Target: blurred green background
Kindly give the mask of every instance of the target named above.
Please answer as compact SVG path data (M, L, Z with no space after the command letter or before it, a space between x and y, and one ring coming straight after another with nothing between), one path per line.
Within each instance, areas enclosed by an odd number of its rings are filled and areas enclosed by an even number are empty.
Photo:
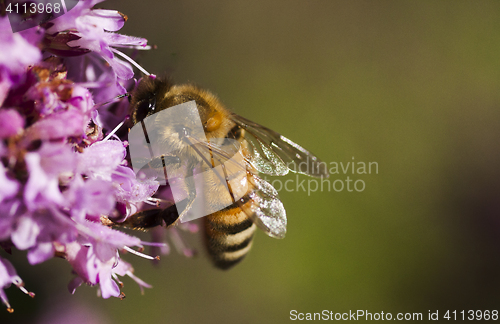
M279 192L288 214L288 232L285 240L274 240L259 232L245 261L226 273L213 268L205 255L199 235L184 234L201 253L191 260L173 251L155 267L148 261L127 254L124 258L135 266L135 274L154 286L141 296L134 282L124 278L126 300L96 298L96 288L82 287L72 297L64 290L71 277L69 267L63 260L52 260L39 266L22 268L24 254L13 260L30 289L38 292L35 300L28 300L13 288L7 291L17 313L0 317L1 321L56 323L50 316L68 313L89 323L279 323L289 321L291 309L303 312L366 310L373 312L422 312L426 317L429 310L498 309L500 298L500 18L500 1L198 1L110 0L99 5L124 12L130 18L121 32L146 38L159 48L141 54L138 60L152 74L170 73L177 82L194 82L215 92L231 110L277 131L308 148L326 162L378 162L378 175L332 175L330 179L362 179L366 185L364 192Z

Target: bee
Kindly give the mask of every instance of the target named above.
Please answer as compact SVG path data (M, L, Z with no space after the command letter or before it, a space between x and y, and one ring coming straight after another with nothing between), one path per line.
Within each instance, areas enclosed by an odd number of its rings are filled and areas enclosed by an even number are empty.
M158 154L152 155L148 165L154 169L168 169L168 184L176 179L184 179L179 186L185 194L185 198L165 208L153 208L136 213L127 219L124 225L128 227L146 229L159 225L172 226L190 212L199 194L193 176L196 169L201 172L221 166L222 170L219 174L211 173L203 178L205 185L203 192L205 205L211 208L210 214L203 218L205 245L215 266L221 269L229 269L243 259L251 248L255 231L258 227L268 235L275 238L284 238L286 231L286 212L275 188L257 175L283 176L290 171L314 177L328 177L326 165L310 152L278 133L229 111L215 95L192 84L176 85L164 78L154 78L149 76L142 78L130 98L130 112L131 120L134 125L140 125L146 131L145 120L158 129L156 141L176 149L175 153ZM190 126L186 126L186 117L176 125L176 120L161 118L159 112L166 112L170 108L194 101L203 131L196 133ZM238 155L241 163L228 162L233 154Z

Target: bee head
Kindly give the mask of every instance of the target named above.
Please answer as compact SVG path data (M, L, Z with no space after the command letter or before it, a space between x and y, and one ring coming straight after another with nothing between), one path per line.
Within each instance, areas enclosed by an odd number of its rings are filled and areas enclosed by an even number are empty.
M154 114L159 111L161 107L158 104L169 90L172 86L169 80L164 78L158 78L151 76L146 76L141 79L136 88L132 93L130 108L130 113L133 123L135 124L141 121L147 117Z
M229 113L216 96L209 92L191 84L179 85L173 85L167 78L154 78L149 76L141 79L136 89L132 94L130 115L134 124L138 123L147 117L168 108L192 101L195 101L199 116L205 132L208 137L224 137L231 128L228 124L228 119Z

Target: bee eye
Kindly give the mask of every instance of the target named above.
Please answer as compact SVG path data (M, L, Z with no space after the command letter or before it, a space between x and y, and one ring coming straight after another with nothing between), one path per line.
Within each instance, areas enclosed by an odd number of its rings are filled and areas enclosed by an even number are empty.
M156 95L155 97L154 95L150 97L141 101L138 105L136 109L136 119L137 121L141 121L148 116L154 114L156 111Z
M177 133L178 133L180 138L189 137L191 134L191 129L188 128L180 125L179 125L175 127L176 134Z

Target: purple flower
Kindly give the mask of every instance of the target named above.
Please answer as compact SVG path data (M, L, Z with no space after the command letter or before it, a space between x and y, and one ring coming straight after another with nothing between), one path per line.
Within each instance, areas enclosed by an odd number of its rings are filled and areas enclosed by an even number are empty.
M7 176L5 167L0 163L0 185L1 183L0 190L0 203L4 200L13 196L17 193L19 187L19 183L15 181L8 178Z
M114 274L121 276L125 276L126 275L133 279L139 286L141 290L141 293L145 293L143 288L152 288L152 286L148 284L133 274L134 270L132 266L127 262L120 260L120 261L113 270Z
M93 112L95 108L94 103L92 96L89 91L89 90L81 86L75 85L72 90L72 95L68 102L71 106L76 108L82 113L86 115L84 116L89 116L89 113Z
M12 136L16 135L22 132L24 127L25 121L23 117L14 109L5 109L0 111L0 139L3 139Z
M8 301L7 297L3 289L9 287L12 283L16 282L20 279L17 274L14 268L10 262L0 257L0 298L2 302L6 305L9 312L14 312L10 305Z
M65 139L69 137L74 137L85 136L84 128L88 122L81 113L75 110L68 110L57 113L53 113L34 124L27 129L27 140L32 141L37 139L44 140L52 140Z
M38 47L36 47L34 43L31 43L18 33L12 33L9 21L7 17L0 17L0 30L2 31L0 34L0 44L2 44L2 49L0 52L0 71L6 71L12 74L21 74L25 72L25 68L40 61L42 56Z
M7 260L0 257L0 300L7 306L7 310L11 313L15 310L10 306L6 295L4 289L9 287L12 284L16 285L20 290L34 298L33 293L27 291L23 286L23 282L21 278L17 274L14 268L11 263Z
M112 68L119 79L127 80L132 78L134 74L130 64L117 58L113 53L123 55L112 47L134 47L147 49L147 40L142 38L122 35L112 33L124 27L123 26L127 17L114 10L91 9L93 5L101 1L89 1L81 0L69 13L55 19L51 22L51 26L47 30L47 34L50 35L50 41L46 41L47 50L61 54L69 56L83 54L91 51L100 55ZM65 38L57 38L58 34L64 32Z
M0 70L0 105L4 102L6 98L11 86L12 86L12 83L8 74L6 71L2 71L1 67Z
M63 197L59 189L59 183L57 177L47 174L40 165L41 159L40 155L37 153L27 153L25 159L29 173L29 179L25 186L24 195L25 204L29 209L34 210L43 207L47 207L53 204L58 205L62 205Z
M117 167L121 164L125 157L126 151L123 142L111 140L103 141L97 142L86 148L79 158L80 160L79 166L80 172L92 178L97 179L111 180L112 174Z
M66 145L60 144L44 143L37 152L30 152L25 155L25 159L29 175L24 190L24 198L26 206L31 210L54 205L59 206L63 205L63 197L59 187L59 176L63 173L70 173L74 172L77 166L77 155Z
M11 199L0 202L0 242L5 242L9 240L14 228L15 221L20 214L22 209L22 202L18 199ZM12 244L6 243L9 247Z
M18 249L23 250L28 249L28 259L31 264L36 264L45 261L53 256L55 251L54 243L62 244L75 241L78 234L77 224L66 215L54 208L45 210L41 210L30 213L26 213L17 218L11 236L11 240Z
M99 0L81 0L71 11L41 26L12 34L7 17L0 17L0 135L0 246L7 250L13 248L26 251L29 264L38 264L56 256L66 258L77 277L69 284L71 292L81 284L98 285L103 298L121 297L119 276L127 275L137 282L141 290L149 285L134 275L132 266L120 258L120 253L125 251L151 259L155 259L130 248L146 245L167 249L166 244L158 243L147 244L136 237L125 234L108 226L142 209L159 188L159 183L153 179L137 178L126 159L126 141L109 131L126 118L129 103L124 100L112 108L104 102L134 86L132 64L136 64L117 48L147 48L145 39L117 34L127 20L125 16L114 10L91 9ZM11 310L4 289L13 283L27 294L11 263L0 257L0 300ZM183 244L177 232L172 233L176 246L186 255L193 254ZM163 242L164 228L154 231Z
M97 179L90 179L84 182L80 180L78 184L72 185L71 190L67 190L67 194L72 196L68 200L70 203L71 209L71 213L74 219L81 221L87 218L98 222L101 214L104 215L110 214L115 205L114 188L113 183Z
M115 274L123 275L133 271L131 267L119 258L118 251L126 248L130 246L141 246L141 241L137 238L125 234L96 223L86 222L85 227L81 227L80 244L74 243L67 244L65 248L66 257L72 266L78 277L71 281L69 285L70 292L74 292L77 287L83 283L94 285L99 283L101 292L103 298L116 297L120 297L120 290L117 284L113 278ZM140 286L149 286L140 280L136 280Z
M127 212L126 216L129 216L137 210L138 204L149 199L159 188L159 182L152 179L145 179L139 180L137 179L133 170L127 167L122 166L118 166L112 176L114 183L119 185L116 189L115 196L116 194L117 201L126 205Z
M21 78L27 67L40 61L42 57L40 50L35 45L36 37L31 37L29 42L18 33L12 33L8 18L0 16L0 42L2 50L0 52L0 106L2 105L6 98L11 87Z
M110 228L97 223L85 221L84 228L80 228L81 235L86 238L87 242L84 244L90 244L95 247L97 255L101 261L105 261L112 257L116 257L116 251L124 249L131 246L142 246L139 238L131 236L119 231Z

